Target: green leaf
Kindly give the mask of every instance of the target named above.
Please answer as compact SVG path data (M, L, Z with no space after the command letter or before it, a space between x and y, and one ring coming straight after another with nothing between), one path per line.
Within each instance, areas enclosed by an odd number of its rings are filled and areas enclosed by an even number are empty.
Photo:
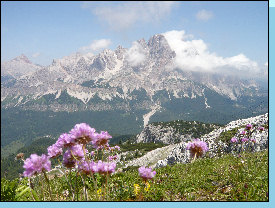
M18 194L16 194L15 198L17 199L21 197L23 195L28 191L30 190L30 187L26 187L25 189Z
M36 201L40 201L40 200L35 190L31 189L30 190L32 193L35 200Z

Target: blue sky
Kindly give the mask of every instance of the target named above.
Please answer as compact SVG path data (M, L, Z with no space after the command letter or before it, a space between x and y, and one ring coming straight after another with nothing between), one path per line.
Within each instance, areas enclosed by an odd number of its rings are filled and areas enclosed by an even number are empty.
M183 31L195 40L202 39L207 46L208 51L224 58L243 54L249 59L256 62L260 65L264 65L268 59L268 2L236 2L232 1L228 2L9 2L1 1L1 61L7 61L23 53L29 57L32 62L47 66L53 59L60 58L76 52L84 53L88 52L97 53L104 48L115 49L119 44L127 48L131 47L133 41L143 38L147 40L153 35L174 30Z

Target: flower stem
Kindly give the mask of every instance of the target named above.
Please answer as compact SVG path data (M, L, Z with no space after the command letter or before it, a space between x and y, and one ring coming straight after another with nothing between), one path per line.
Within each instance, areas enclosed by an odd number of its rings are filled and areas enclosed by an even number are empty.
M29 185L30 189L32 189L31 182L32 184L31 179L32 178L29 178ZM32 195L34 202L35 200L35 199L32 191L31 190L31 195Z
M197 154L197 152L196 152L192 161L192 163L196 160Z
M109 192L108 188L109 174L107 172L106 183L106 200L108 200L108 190Z
M83 184L83 190L85 197L85 201L89 200L88 199L87 193L85 181L87 181L85 179L87 178L82 178L84 177L80 174Z
M95 181L94 174L95 173L90 174L92 175L92 178L94 186L94 190L97 192L97 178ZM96 195L97 199L98 197L96 193Z
M71 168L69 169L70 171L69 177L70 175L69 179L70 177L70 183L72 194L72 201L74 201L74 197L75 197L73 189L72 191L72 186L71 175Z
M40 178L38 179L40 184L40 188L42 196L43 201L45 201L44 192L43 184L41 176L36 176Z
M77 196L76 200L78 201L78 182L77 184L78 171L77 172L75 178L76 187L75 185L76 189L76 198Z
M53 201L52 196L51 187L50 186L50 182L45 171L43 169L43 173L47 183L48 183L48 187L51 201Z
M64 169L64 173L62 172L64 175L66 180L70 187L71 193L73 193L72 186L66 174L66 172ZM58 160L58 161L60 165L61 168L62 166L62 165L59 159Z

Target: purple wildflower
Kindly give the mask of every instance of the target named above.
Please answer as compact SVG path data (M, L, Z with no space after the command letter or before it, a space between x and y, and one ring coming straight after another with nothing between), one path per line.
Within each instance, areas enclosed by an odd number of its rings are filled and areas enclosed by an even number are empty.
M80 165L79 163L78 167L81 171L87 175L90 175L91 173L95 173L94 172L92 168L94 164L93 160L92 162L83 161L85 162L80 162Z
M247 124L246 127L247 130L249 130L253 127L252 126L251 124Z
M100 149L104 147L105 146L109 147L108 142L110 138L112 138L106 130L105 132L103 131L102 130L100 134L96 133L95 134L95 139L91 141L93 142L92 143L96 149Z
M239 134L244 135L246 134L246 131L243 131Z
M113 147L115 148L115 149L119 151L120 151L120 147L117 145Z
M75 158L79 160L83 158L84 157L83 146L81 145L75 145L71 147L70 147L69 151L72 153ZM86 152L87 154L87 149Z
M110 174L115 172L116 164L115 162L109 162L111 163L102 162L100 159L98 162L93 164L92 166L92 170L95 172L97 172L104 175L106 174Z
M80 144L86 144L92 141L94 138L95 129L90 127L88 124L84 123L79 123L81 124L76 124L73 129L69 132L72 136L73 141Z
M156 175L156 171L153 171L153 173L151 168L147 168L143 166L138 169L139 173L139 176L145 180L151 179Z
M231 137L231 142L234 143L238 142L237 138L233 137L232 139Z
M46 171L50 171L51 167L51 163L48 157L44 154L43 154L40 156L39 156L36 154L32 154L31 153L30 158L27 158L24 163L23 168L25 168L25 170L23 174L26 177L30 177L36 174L46 170Z
M249 138L242 138L241 141L243 143L250 141L247 139Z
M56 143L55 143L58 148L69 147L73 146L74 144L73 139L71 135L66 133L63 133L58 139Z
M264 131L264 127L260 127L259 129L260 131Z
M75 166L76 162L76 161L71 154L70 150L68 150L64 153L63 158L63 165L68 168L73 168Z
M254 137L253 139L252 137L251 142L256 143L256 139Z
M54 158L62 154L63 151L62 148L57 147L57 146L58 145L54 144L52 145L47 148L48 152L48 156L51 158Z
M75 145L71 147L64 153L63 158L63 165L68 168L73 168L75 166L76 162L76 160L81 161L85 158L84 157L83 146L81 145Z
M117 159L117 155L113 155L115 156L109 156L108 158L110 161L115 160Z
M188 142L187 146L186 147L187 150L191 150L190 151L192 157L196 155L197 157L201 157L204 153L208 151L207 143L203 141L198 140L200 139L196 139L194 140L192 141L194 142Z

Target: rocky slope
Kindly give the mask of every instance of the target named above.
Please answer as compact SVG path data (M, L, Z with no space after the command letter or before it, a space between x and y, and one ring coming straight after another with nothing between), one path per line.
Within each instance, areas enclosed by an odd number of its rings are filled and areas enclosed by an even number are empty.
M220 137L223 132L227 132L237 128L237 132L243 131L245 125L249 123L258 128L258 127L268 125L268 114L264 114L259 116L233 121L222 127L217 128L207 134L203 135L200 139L206 142L209 148L208 157L213 157L218 156L224 153L232 152L232 145L227 141L221 141ZM190 162L190 154L188 150L186 150L187 140L176 144L172 144L162 148L159 148L141 157L127 163L126 166L150 166L154 168L160 167L177 163L185 163ZM256 143L254 144L253 151L260 151L268 148L268 129L265 129L265 131L261 132L257 130L252 134L251 138L255 139ZM173 135L173 130L169 133Z
M207 124L199 122L193 121L189 121L175 120L177 121L167 122L158 122L152 123L146 126L145 127L140 134L137 135L136 140L137 143L145 143L149 142L158 143L171 144L178 143L184 141L190 141L190 140L201 136L206 133L208 133L213 130L213 129L218 127L218 125L212 124Z

